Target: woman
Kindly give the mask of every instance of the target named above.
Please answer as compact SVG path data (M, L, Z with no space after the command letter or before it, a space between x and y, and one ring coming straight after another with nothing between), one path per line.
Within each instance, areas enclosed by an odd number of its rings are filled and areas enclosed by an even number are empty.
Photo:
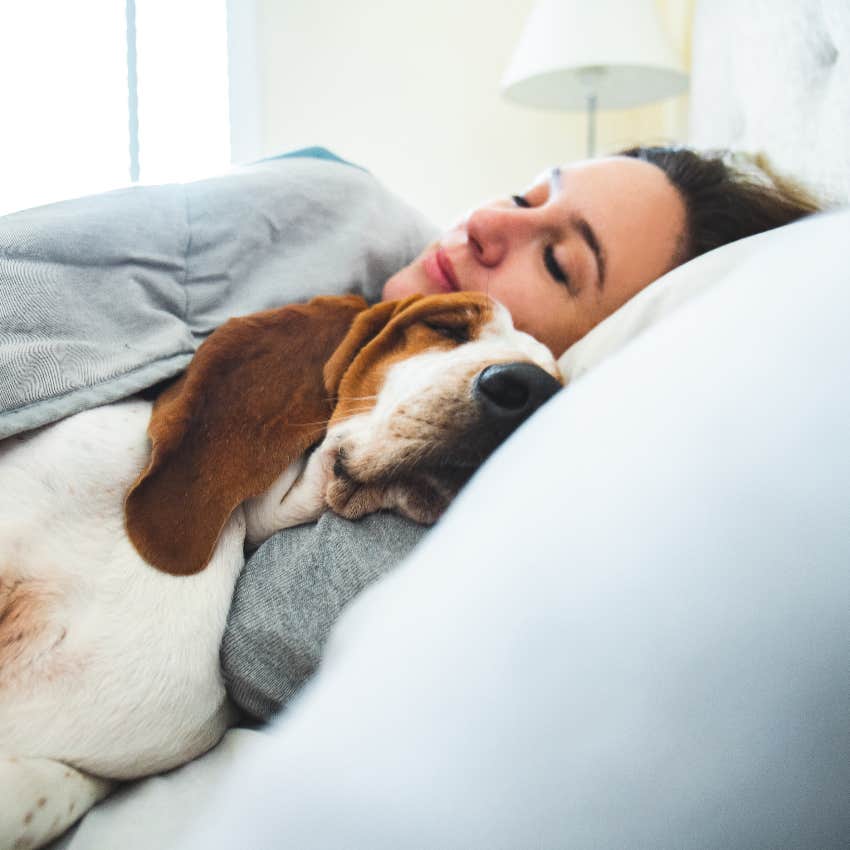
M559 355L648 284L681 263L731 241L785 224L818 209L816 202L797 187L756 165L749 172L726 163L721 156L702 155L684 148L632 148L615 157L586 161L546 172L525 193L481 206L423 251L419 258L389 279L383 289L384 300L421 292L428 294L458 290L487 292L510 309L516 326L537 337Z
M754 161L734 165L721 156L699 154L686 149L634 148L614 157L583 162L547 172L525 192L478 207L388 280L382 289L384 299L459 290L488 292L510 309L516 325L542 340L558 355L651 282L679 264L726 243L791 222L818 209L818 204L803 190ZM275 714L317 667L326 636L344 605L369 583L401 561L427 529L391 514L376 514L352 523L328 513L317 524L288 529L272 537L249 561L239 581L222 647L222 663L231 698L251 715L266 720Z

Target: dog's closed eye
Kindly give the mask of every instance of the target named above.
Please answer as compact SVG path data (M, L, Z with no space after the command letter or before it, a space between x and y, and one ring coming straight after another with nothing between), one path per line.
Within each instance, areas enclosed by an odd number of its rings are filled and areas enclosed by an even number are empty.
M426 321L422 323L430 330L456 343L464 343L469 341L471 337L471 333L469 325L465 323L450 323L446 321Z

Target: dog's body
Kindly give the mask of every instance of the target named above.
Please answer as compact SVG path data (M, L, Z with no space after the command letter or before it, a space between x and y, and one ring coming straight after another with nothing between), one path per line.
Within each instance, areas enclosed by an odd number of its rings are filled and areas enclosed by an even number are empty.
M5 489L0 498L4 547L14 560L3 564L4 619L1 626L0 665L3 691L13 691L13 711L0 711L0 737L6 753L10 744L22 755L54 758L98 776L122 779L168 769L208 749L218 740L230 719L218 665L218 649L234 585L243 563L245 521L242 509L236 509L223 530L210 565L199 573L179 578L146 566L123 531L123 497L148 461L147 428L152 404L134 400L89 410L4 447L0 461ZM50 492L38 529L16 523L20 504L35 504ZM122 740L118 759L115 740ZM133 624L146 624L142 634Z
M263 471L260 483L239 479L265 445L238 445L228 411L214 406L207 391L193 395L191 373L156 403L135 399L90 410L0 445L0 786L5 800L0 812L0 847L36 847L61 832L109 790L111 781L137 777L180 765L215 745L234 718L219 669L219 647L236 579L244 563L244 544L257 545L277 529L316 519L327 506L351 517L390 507L421 521L432 522L473 469L517 423L497 427L478 454L463 446L480 431L480 402L467 390L489 364L518 363L556 377L555 361L544 347L512 329L507 312L481 299L450 297L403 301L399 307L352 305L337 337L327 341L322 371L326 383L316 398L336 397L329 421L308 422L305 409L285 424L264 412L255 431L271 440L294 429L284 464ZM447 315L460 309L468 318L463 335L449 340ZM213 479L232 484L217 508L208 488ZM505 400L502 375L484 393ZM296 397L295 385L281 388Z

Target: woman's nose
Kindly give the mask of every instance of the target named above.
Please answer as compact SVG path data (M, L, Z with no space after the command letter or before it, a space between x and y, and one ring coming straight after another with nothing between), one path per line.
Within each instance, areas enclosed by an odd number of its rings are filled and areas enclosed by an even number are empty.
M505 207L482 207L472 211L467 220L467 232L469 244L476 259L485 266L492 267L499 265L511 250L529 233L531 224L528 209Z

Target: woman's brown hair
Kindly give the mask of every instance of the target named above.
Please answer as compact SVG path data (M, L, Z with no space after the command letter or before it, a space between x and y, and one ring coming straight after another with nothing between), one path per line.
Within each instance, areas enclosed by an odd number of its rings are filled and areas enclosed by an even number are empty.
M619 155L636 158L653 164L660 168L680 193L686 207L686 231L675 263L679 264L730 242L787 224L821 209L822 205L804 188L795 182L776 173L762 156L737 155L737 161L727 152L698 152L686 147L635 147L620 151Z

